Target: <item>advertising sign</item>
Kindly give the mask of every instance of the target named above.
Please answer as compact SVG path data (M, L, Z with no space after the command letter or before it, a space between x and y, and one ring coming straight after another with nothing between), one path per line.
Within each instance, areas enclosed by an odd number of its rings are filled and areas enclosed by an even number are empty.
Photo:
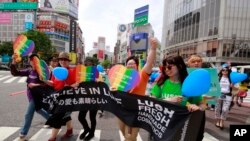
M38 4L33 2L14 2L16 3L8 2L3 2L5 3L0 3L0 10L36 10L38 6Z
M25 22L33 22L33 14L32 13L29 13L25 14Z
M48 20L39 20L38 23L37 27L40 28L48 28L52 27L52 22Z
M137 9L135 9L134 16L134 22L133 26L136 27L134 26L138 26L148 23L148 17L149 5L147 5L142 7L141 7Z
M33 23L31 22L25 22L25 31L31 30L33 27Z
M69 50L71 52L75 52L76 50L76 28L77 24L75 20L70 20L70 35Z
M7 13L0 13L0 24L11 24L12 22L12 13L5 12Z
M104 51L102 50L98 50L98 54L96 55L98 55L98 59L104 59Z
M48 11L60 12L61 13L68 14L77 19L78 17L78 1L76 0L40 0L40 7L39 7L41 10Z
M130 37L130 47L131 51L140 50L147 50L148 46L148 33L134 33L136 34L132 34Z
M134 20L134 24L133 25L134 27L146 24L148 23L148 15L144 15L144 16L139 17Z
M218 79L217 70L214 68L202 68L208 71L211 77L211 86L208 93L206 95L212 96L219 97L221 93L220 90L219 77ZM216 102L213 98L212 100L207 100L207 103L212 104L216 104ZM197 69L194 68L189 68L187 69L188 73L190 73L195 70Z
M38 2L38 0L17 0L17 2Z

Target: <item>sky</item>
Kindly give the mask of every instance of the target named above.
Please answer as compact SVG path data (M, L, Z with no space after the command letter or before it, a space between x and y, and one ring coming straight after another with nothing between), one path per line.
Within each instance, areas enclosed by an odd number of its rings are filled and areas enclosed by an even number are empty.
M134 21L134 10L138 8L142 7L149 4L149 17L148 21L152 26L155 33L155 37L161 42L162 31L163 11L164 4L164 0L79 0L78 19L81 28L83 33L83 37L85 40L85 53L89 52L93 46L93 42L97 42L99 36L106 37L106 46L110 46L110 51L113 52L114 47L117 40L117 30L118 24L126 24L130 23Z

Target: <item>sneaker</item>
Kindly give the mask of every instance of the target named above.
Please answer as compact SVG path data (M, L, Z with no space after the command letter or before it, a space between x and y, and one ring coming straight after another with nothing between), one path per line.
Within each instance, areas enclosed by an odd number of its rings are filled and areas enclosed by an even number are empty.
M99 113L99 118L101 118L105 115L103 113Z
M18 140L19 141L26 141L28 140L24 137L26 136L20 136Z
M73 137L73 128L68 130L67 131L61 138L62 138L62 139L71 137L72 135Z
M79 139L82 140L84 139L89 132L90 131L85 130L80 136Z
M92 139L94 137L94 133L89 133L86 137L86 138L83 139L87 141L88 141Z

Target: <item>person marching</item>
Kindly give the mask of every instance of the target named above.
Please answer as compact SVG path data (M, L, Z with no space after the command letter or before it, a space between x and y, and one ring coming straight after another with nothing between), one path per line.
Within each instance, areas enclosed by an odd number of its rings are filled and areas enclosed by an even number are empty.
M27 78L26 82L27 84L27 95L29 103L28 104L27 110L26 112L23 126L20 131L19 137L19 141L23 141L27 140L25 138L27 135L31 125L34 115L35 111L43 117L47 120L49 118L49 114L43 109L38 109L40 110L36 111L35 106L35 105L30 89L34 87L44 85L44 83L40 80L37 72L35 69L33 59L35 57L40 57L36 54L31 54L28 60L31 67L31 68L21 70L17 70L16 65L15 67L16 63L15 58L18 56L13 55L12 60L11 67L10 65L11 70L10 70L12 75L15 76L26 76Z
M80 84L76 82L76 79L75 74L76 76L75 68L70 68L69 64L70 64L69 54L65 52L61 52L58 58L60 66L66 68L68 71L68 76L66 80L59 80L56 78L55 77L53 73L51 80L45 82L49 85L52 86L53 86L56 91L60 90L65 86L69 86L73 88L78 86ZM67 129L66 133L62 136L62 139L64 139L72 136L73 134L73 129L71 115L70 117L71 112L66 112L68 113L62 113L52 114L52 115L45 124L48 125L51 127L53 127L51 136L50 137L48 141L56 141L56 137L61 127L62 126L66 124Z
M140 81L138 85L128 92L131 94L134 94L143 96L145 95L147 83L152 70L154 61L155 61L156 55L156 49L158 45L157 40L154 38L150 38L150 43L151 47L149 52L148 55L146 63L140 72ZM136 141L139 130L139 128L135 127L131 127L127 125L122 121L119 118L118 121L119 127L125 139L125 141ZM126 63L126 67L129 68L138 70L139 62L138 58L134 56L131 56L127 58Z
M82 140L89 140L93 138L95 133L96 125L96 118L97 112L98 110L82 110L80 111L79 112L78 119L83 127L84 131L80 136L79 138ZM91 57L87 57L84 62L84 65L87 66L94 66L94 63ZM89 111L89 116L91 124L90 128L86 119L86 116L88 111Z

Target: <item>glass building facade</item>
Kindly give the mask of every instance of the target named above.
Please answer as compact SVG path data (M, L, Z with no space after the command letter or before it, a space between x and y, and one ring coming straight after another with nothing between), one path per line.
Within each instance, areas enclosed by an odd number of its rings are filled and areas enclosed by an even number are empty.
M162 49L164 57L176 55L178 54L186 58L193 54L198 54L202 56L205 62L215 63L217 65L229 61L234 65L246 64L250 64L250 0L166 0L164 6L164 12L162 40Z

